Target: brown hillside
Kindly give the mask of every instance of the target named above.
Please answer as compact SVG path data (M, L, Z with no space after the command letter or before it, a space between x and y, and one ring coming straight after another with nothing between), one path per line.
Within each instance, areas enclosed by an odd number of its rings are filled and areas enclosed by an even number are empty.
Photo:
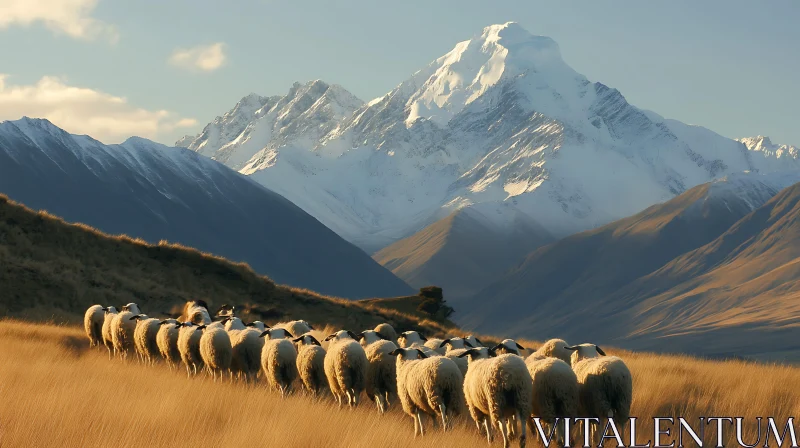
M155 317L171 314L188 299L205 299L213 308L227 302L248 310L242 317L270 322L290 318L302 318L314 323L328 323L354 329L369 328L384 320L400 329L418 328L432 335L446 330L443 326L429 321L421 324L418 318L369 304L322 296L309 291L277 285L267 277L256 274L245 264L238 264L185 247L164 242L154 245L122 236L109 236L87 226L70 224L44 212L35 212L0 195L0 316L6 316L62 322L79 322L87 307L95 303L119 306L129 302L139 303L144 311Z

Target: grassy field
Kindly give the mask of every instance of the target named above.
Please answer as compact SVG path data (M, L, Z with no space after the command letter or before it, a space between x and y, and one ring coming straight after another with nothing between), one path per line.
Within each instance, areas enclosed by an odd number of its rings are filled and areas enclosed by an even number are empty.
M215 383L204 377L192 379L163 365L151 367L109 359L104 350L90 350L80 327L33 324L7 320L0 323L0 447L34 446L115 447L171 447L189 444L205 446L280 446L371 447L451 447L486 446L467 419L460 419L453 430L445 434L428 424L426 437L414 440L412 421L395 406L389 414L381 417L367 399L356 409L338 409L329 398L315 399L298 393L283 400L262 385L247 387L241 384ZM626 360L634 376L633 416L649 420L650 416L682 416L695 421L698 416L743 416L749 421L744 438L750 443L755 440L755 416L771 416L783 419L800 414L800 368L746 363L738 361L715 362L682 357L616 352ZM638 425L639 443L652 439L652 424ZM735 434L728 429L725 439L732 446ZM706 434L705 440L715 439L713 431ZM524 341L535 348L536 342ZM541 446L536 440L529 446Z

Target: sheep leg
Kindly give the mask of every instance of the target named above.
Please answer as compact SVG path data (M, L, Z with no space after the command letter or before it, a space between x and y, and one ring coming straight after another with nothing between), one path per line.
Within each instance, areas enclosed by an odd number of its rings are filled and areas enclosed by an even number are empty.
M446 409L444 405L445 404L439 404L439 411L441 416L442 422L442 428L443 432L447 432L447 422Z
M509 439L508 435L507 426L503 423L502 419L496 419L501 434L503 438L503 447L505 448L509 448Z
M422 415L419 409L416 412L416 417L419 427L419 433L421 437L424 437L423 425L422 420Z
M489 445L491 445L493 440L489 418L488 416L484 416L483 422L487 436L487 438Z
M355 390L351 388L349 391L349 392L351 399L351 406L353 407L357 406L358 402L358 395L355 391Z
M416 415L412 416L414 423L414 433L415 439L418 435L419 431L418 415L414 414Z
M375 394L375 401L377 405L379 412L379 413L383 414L385 412L383 404L381 395L379 394Z
M512 417L508 418L506 421L506 429L509 436L510 441L511 440L515 437L516 422L515 418L512 414Z
M526 429L525 420L522 415L518 412L516 420L520 422L520 431L519 448L525 448L527 439L527 434Z

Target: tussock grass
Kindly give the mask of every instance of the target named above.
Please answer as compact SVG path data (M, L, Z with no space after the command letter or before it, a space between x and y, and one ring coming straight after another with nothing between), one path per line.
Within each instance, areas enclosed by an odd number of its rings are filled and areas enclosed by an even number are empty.
M0 447L52 445L72 447L171 447L187 443L224 447L255 446L396 447L402 446L439 447L485 446L485 441L465 418L458 420L454 429L444 434L427 422L425 438L414 438L412 420L402 413L397 402L389 414L381 417L371 402L364 398L358 409L339 409L328 396L317 399L298 393L283 400L262 384L248 387L242 384L216 383L204 377L188 380L182 370L171 371L163 364L149 368L132 361L108 360L104 350L90 350L83 331L78 326L62 326L5 320L0 322L0 424ZM755 440L755 416L775 416L783 424L786 418L800 414L800 393L795 386L800 380L800 368L735 361L707 361L681 356L668 356L607 350L624 358L634 374L633 416L640 417L639 444L652 438L651 416L682 416L695 422L698 416L744 416L749 423L744 436L749 444ZM733 430L726 431L726 446L736 446ZM709 430L704 438L710 442L717 436ZM325 333L334 329L330 326L319 331ZM530 446L542 446L532 439Z

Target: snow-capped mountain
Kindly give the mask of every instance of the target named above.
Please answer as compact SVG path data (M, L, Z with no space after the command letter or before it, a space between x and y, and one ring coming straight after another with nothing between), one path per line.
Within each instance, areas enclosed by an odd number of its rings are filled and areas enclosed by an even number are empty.
M112 234L125 234L154 243L164 240L179 243L250 265L256 271L268 275L276 281L348 298L402 295L410 293L411 288L364 253L281 196L223 165L184 148L170 148L135 136L119 145L105 145L87 136L70 135L46 120L24 118L0 123L0 192L33 209L43 209L72 222L81 222Z
M568 66L561 57L558 45L550 38L532 35L515 23L490 26L436 60L385 95L364 105L340 88L317 81L303 86L295 85L286 97L267 100L238 135L232 136L242 123L234 111L216 120L198 137L177 143L213 157L288 198L348 240L372 252L413 233L466 205L509 202L557 237L600 226L669 199L694 186L737 171L768 172L800 169L796 154L781 158L774 153L760 152L701 127L687 125L631 106L619 91L591 81Z

